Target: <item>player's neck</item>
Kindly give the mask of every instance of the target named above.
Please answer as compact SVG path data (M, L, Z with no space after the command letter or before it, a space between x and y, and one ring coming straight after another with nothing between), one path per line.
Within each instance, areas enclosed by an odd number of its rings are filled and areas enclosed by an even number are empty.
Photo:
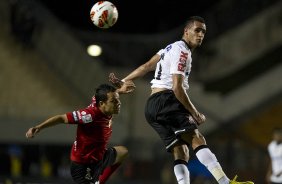
M191 53L194 49L189 45L189 42L188 42L183 38L180 40L183 41L186 45L191 51Z

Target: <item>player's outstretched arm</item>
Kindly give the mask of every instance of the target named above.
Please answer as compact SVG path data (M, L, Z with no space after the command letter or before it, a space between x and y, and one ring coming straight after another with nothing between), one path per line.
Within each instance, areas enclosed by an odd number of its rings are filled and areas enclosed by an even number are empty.
M135 79L142 77L148 73L148 72L156 70L155 69L157 64L161 57L160 55L156 54L148 61L144 64L140 66L134 70L124 78L121 81L120 79L116 77L114 73L111 73L109 76L109 80L115 87L119 88L119 93L128 93L132 92L135 88L133 81Z
M142 65L137 68L124 78L123 77L122 81L134 80L138 78L140 78L147 74L147 73L155 70L157 64L161 57L160 55L156 54L154 56L150 58L150 60L146 62L146 63Z
M52 117L37 125L33 127L29 128L29 129L26 133L26 137L28 138L32 138L43 129L49 127L54 126L61 123L68 123L68 120L66 114L61 114L63 115L57 115Z

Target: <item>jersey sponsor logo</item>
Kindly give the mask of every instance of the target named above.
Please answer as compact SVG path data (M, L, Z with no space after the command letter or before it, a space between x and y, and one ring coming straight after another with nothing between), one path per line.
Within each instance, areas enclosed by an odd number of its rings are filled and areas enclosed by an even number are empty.
M178 71L184 72L185 70L185 64L181 63L179 63L178 66Z
M178 67L178 71L184 72L186 67L186 62L188 57L188 53L181 51L179 61Z
M87 115L82 115L82 122L84 123L88 123L92 122L92 118L91 114L85 114Z
M183 61L184 62L185 60L185 63L188 57L188 53L181 51L180 58L180 62Z

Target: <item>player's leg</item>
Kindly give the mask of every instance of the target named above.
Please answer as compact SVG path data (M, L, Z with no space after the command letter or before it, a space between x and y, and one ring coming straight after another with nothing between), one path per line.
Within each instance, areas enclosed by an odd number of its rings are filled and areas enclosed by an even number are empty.
M183 122L183 118L186 119L186 109L184 114L183 112L176 113L181 110L179 110L179 104L181 105L174 95L172 91L163 91L158 93L153 94L147 101L145 108L145 116L147 121L158 134L166 147L167 151L172 153L174 157L174 171L178 184L190 184L190 179L187 163L189 157L189 153L187 145L180 141L176 135L175 132L182 129ZM179 113L182 114L179 119Z
M205 140L204 136L199 133L198 136L195 133L193 136L192 143L192 147L198 159L202 164L206 166L206 167L209 171L212 174L219 184L252 184L254 183L249 181L245 182L239 182L235 181L236 178L233 180L232 181L227 177L222 168L216 157L211 151L208 147Z
M192 147L199 161L205 166L218 182L220 184L229 184L229 179L224 172L216 157L210 150L207 145L204 137L199 132L198 137L195 133L193 136L192 141Z
M116 146L114 147L113 147L116 151L117 156L116 154L115 164L117 163L121 163L127 158L128 154L128 149L126 147L122 146Z
M171 151L173 155L174 159L174 173L176 177L178 184L190 184L190 176L189 171L187 165L187 163L189 159L189 150L186 144L182 143L183 144L179 143L175 145L174 145Z
M173 154L174 160L174 173L178 182L178 184L190 184L190 180L189 171L187 165L187 164L189 157L189 151L187 145L182 141L177 138L174 132L168 126L164 126L161 124L154 122L150 122L150 124L159 135L163 142L164 142L167 151Z
M100 184L104 184L109 178L112 174L118 168L128 155L128 150L126 147L122 146L116 146L111 149L113 150L109 152L106 157L109 157L105 159L109 160L104 162L108 162L107 164L108 166L104 169L102 174L100 175L99 180Z

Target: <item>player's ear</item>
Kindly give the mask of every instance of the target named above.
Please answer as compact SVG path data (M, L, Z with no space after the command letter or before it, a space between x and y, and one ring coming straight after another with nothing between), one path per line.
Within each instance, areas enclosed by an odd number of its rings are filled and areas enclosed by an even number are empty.
M103 101L99 101L98 104L99 108L100 107L105 103Z
M184 29L184 35L188 35L189 28L186 26Z

